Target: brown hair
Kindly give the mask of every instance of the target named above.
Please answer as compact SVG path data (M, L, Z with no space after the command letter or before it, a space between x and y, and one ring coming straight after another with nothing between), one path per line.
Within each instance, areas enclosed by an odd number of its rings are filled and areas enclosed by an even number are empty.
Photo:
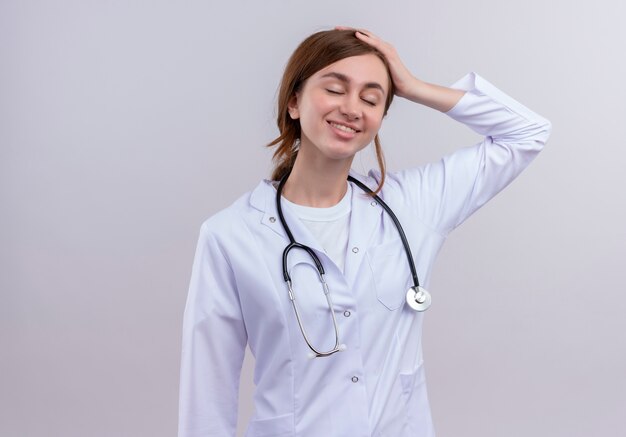
M318 71L335 62L348 57L369 54L373 54L379 57L386 67L389 78L389 83L384 112L385 116L393 99L394 93L394 86L392 81L388 63L383 54L375 48L357 38L354 34L354 30L330 30L318 32L308 37L299 45L290 58L284 72L278 96L278 108L277 123L280 135L270 143L266 147L278 146L273 155L275 166L272 172L272 180L279 180L292 170L298 151L296 147L301 135L300 121L290 118L288 111L288 104L293 95L301 89L307 79ZM375 134L374 140L376 156L381 173L381 179L375 193L380 192L385 180L385 162L378 134Z

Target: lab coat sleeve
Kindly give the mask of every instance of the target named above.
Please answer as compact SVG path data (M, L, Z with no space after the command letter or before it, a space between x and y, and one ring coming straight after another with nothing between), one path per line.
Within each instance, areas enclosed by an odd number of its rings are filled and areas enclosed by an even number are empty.
M239 382L247 338L236 286L232 270L207 222L201 228L194 260L186 305L184 313L180 378L179 419L178 437L214 437L235 436L237 419Z
M483 140L474 145L462 148L438 161L419 168L397 173L397 182L405 189L411 203L417 207L416 213L425 222L444 236L458 226L479 208L504 188L527 167L544 146L551 132L551 123L501 91L473 71L453 84L451 88L466 90L465 95L445 114L483 136Z

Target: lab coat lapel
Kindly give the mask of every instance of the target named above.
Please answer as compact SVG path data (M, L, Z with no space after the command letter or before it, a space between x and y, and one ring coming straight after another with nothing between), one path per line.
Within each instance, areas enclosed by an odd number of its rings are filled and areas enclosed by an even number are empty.
M280 221L276 205L276 190L269 180L263 180L252 193L250 200L251 204L258 209L263 212L261 224L267 227L280 236L285 240L285 246L289 243L289 239ZM284 202L282 208L283 215L288 226L293 236L297 242L305 245L316 251L318 256L324 255L324 250L314 238L309 230ZM304 252L300 250L295 250L291 253Z
M346 256L344 274L349 285L353 284L361 265L365 258L367 249L371 240L371 237L377 226L381 217L382 209L375 200L368 195L355 184L351 182L352 186L352 194L351 211L348 246ZM350 171L350 175L364 183L372 189L372 179Z
M352 182L351 213L349 231L349 236L344 269L344 276L349 285L354 283L356 275L364 259L371 237L380 219L383 210L371 197L366 194ZM279 219L276 206L276 191L269 181L263 180L253 192L250 199L251 205L264 213L260 223L282 237L285 242L285 247L289 243L289 239ZM328 262L332 262L307 228L287 206L283 204L283 215L296 241L313 249L319 257L325 257ZM373 179L350 171L350 175L364 183L373 189L372 183ZM298 259L309 256L300 250L293 250L294 257Z

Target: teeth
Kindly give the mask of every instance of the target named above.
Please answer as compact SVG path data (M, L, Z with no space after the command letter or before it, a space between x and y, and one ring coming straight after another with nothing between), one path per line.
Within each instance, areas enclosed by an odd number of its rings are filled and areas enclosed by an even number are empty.
M354 133L356 132L356 130L346 126L335 123L331 123L331 127L332 126L336 128L345 132Z

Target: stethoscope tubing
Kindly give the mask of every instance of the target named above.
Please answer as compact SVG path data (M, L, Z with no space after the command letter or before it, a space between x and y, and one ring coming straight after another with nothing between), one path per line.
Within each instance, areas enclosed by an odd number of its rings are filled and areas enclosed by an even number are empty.
M285 281L290 281L290 277L287 267L287 260L288 254L292 249L297 248L304 250L311 256L320 274L323 275L325 272L322 264L315 252L309 247L296 242L290 229L286 223L283 213L280 198L284 186L290 173L289 171L280 181L277 190L277 202L276 202L279 219L291 243L283 250L283 275ZM397 217L390 207L377 195L368 187L360 181L348 174L347 180L352 182L375 199L387 213L389 215L398 231L400 237L405 251L415 289L420 287L419 281L409 244L404 231Z
M420 286L415 266L409 244L403 229L396 215L386 203L368 187L360 181L349 175L348 176L348 180L356 184L364 191L372 195L392 219L399 233L407 258L415 288Z
M325 272L321 261L315 252L309 247L296 241L283 215L281 197L282 190L291 172L287 172L281 179L277 188L276 200L277 212L282 226L290 242L284 250L282 256L282 267L284 279L288 286L289 298L293 306L297 321L302 334L308 346L314 353L316 357L324 357L329 356L343 349L339 342L339 334L333 305L328 286L325 280ZM324 289L324 293L331 313L332 322L335 332L335 345L330 351L319 351L312 345L304 328L296 301L291 279L287 266L288 253L294 249L298 249L306 251L314 262ZM383 208L391 218L400 236L409 265L414 285L407 291L407 301L411 308L417 311L422 311L430 307L430 295L420 285L409 244L401 224L395 214L387 204L367 186L348 174L347 180L354 183L365 192L374 198Z

